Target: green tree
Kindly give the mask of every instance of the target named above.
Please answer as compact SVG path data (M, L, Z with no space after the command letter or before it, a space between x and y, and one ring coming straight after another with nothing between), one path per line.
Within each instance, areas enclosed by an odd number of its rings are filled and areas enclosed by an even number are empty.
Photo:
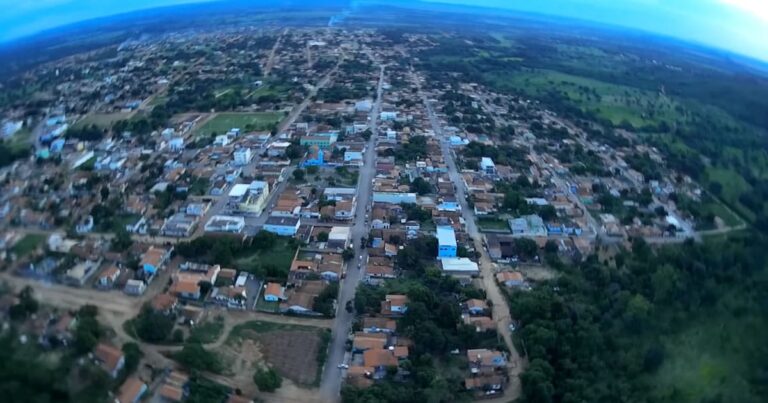
M294 170L292 176L293 174L294 179L299 182L303 181L305 177L305 172L304 170L299 168L299 169Z
M259 390L263 392L273 392L280 388L282 384L282 377L275 371L271 368L265 370L260 368L255 372L253 379Z

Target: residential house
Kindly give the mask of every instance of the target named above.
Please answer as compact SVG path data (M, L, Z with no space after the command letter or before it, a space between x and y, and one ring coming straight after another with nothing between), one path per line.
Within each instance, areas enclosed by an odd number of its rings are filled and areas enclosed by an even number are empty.
M113 378L117 378L120 371L124 366L125 362L125 358L123 352L119 349L111 345L103 343L99 343L94 349L93 356L97 363Z
M137 296L142 295L146 289L146 284L141 280L135 279L131 279L126 282L124 289L125 293L130 295Z
M114 264L110 264L100 273L98 277L97 282L98 287L107 289L108 288L112 288L115 282L119 276L121 272L120 268Z
M523 286L525 283L523 276L520 272L515 272L506 271L502 272L496 273L496 278L499 283L509 288L514 288Z
M437 226L438 250L438 258L456 257L457 253L457 247L456 236L454 231L452 227L448 226Z
M131 376L119 387L119 391L115 400L115 403L138 403L147 390L147 385L135 376Z
M154 297L151 301L150 305L152 309L156 312L160 312L166 315L170 315L176 311L178 304L178 298L170 293L161 293Z
M362 322L362 326L363 332L368 333L395 333L397 329L397 322L393 319L381 317L364 317Z
M285 299L284 288L281 284L277 283L270 282L265 285L264 296L264 300L268 302L278 302Z
M489 306L485 301L478 299L468 299L463 305L464 307L470 315L482 315L489 311Z
M153 246L152 246L143 254L139 267L147 274L151 276L155 274L159 270L160 270L169 258L172 250L168 250Z
M404 295L394 294L387 294L384 301L381 302L381 314L384 316L398 316L403 314L407 311L408 297Z

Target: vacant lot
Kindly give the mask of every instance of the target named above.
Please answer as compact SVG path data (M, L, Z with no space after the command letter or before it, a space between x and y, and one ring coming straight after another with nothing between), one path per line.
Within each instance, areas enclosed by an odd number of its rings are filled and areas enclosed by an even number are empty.
M237 267L248 272L271 275L279 273L281 276L288 273L294 256L296 252L296 247L289 245L288 241L281 239L275 246L267 250L256 251L251 254L246 254L237 258L236 263Z
M32 252L40 246L45 240L47 236L40 234L27 234L13 246L11 250L19 257L25 256Z
M239 128L244 131L251 130L262 131L271 130L275 124L279 123L284 114L277 112L257 112L255 113L220 113L201 126L197 133L200 136L209 136L214 133L219 134L223 134L234 128Z
M510 232L509 225L507 221L499 218L487 217L489 218L477 218L477 226L481 231L486 230L491 230L495 232Z
M317 382L319 371L319 364L318 360L320 349L327 347L323 337L324 330L316 327L252 321L235 327L230 334L226 348L235 350L244 349L237 357L242 357L246 354L262 356L267 363L284 377L303 385L311 385ZM258 347L258 353L243 347L250 347L250 342L255 342ZM238 364L238 366L247 367L248 363L244 365Z

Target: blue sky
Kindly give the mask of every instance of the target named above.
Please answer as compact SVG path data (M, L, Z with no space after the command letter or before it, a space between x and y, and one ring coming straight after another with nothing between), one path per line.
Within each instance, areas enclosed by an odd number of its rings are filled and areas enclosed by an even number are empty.
M640 29L709 45L768 61L768 0L424 0L437 2L495 7L589 20ZM0 41L22 37L47 29L93 18L153 7L202 1L206 0L0 0Z

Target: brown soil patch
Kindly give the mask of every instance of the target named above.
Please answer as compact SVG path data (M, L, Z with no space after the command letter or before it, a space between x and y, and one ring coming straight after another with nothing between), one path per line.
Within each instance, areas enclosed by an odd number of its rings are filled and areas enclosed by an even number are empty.
M299 384L310 385L315 382L318 370L316 358L320 344L320 338L316 331L275 331L258 335L258 340L262 347L262 353L271 366L283 376Z

